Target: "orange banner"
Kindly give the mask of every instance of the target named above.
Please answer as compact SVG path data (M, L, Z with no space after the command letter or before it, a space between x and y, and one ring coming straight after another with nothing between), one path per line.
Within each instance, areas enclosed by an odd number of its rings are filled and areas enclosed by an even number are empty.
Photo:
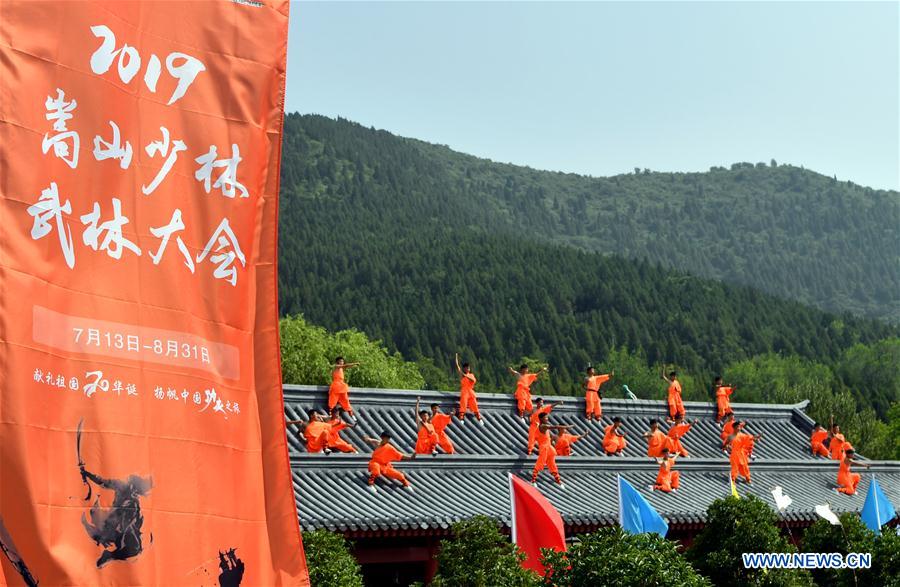
M308 585L291 481L283 417L277 323L276 230L288 15L287 0L224 0L220 2L0 2L0 554L0 583L15 585Z

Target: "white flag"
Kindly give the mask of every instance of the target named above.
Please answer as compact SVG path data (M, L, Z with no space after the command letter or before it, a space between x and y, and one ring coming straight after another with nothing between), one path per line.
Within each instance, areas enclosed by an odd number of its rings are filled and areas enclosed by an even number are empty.
M787 507L791 505L792 499L788 495L784 494L782 489L780 486L776 486L772 491L772 495L773 495L776 506L779 511L784 511Z
M827 503L822 505L817 505L815 508L816 513L821 517L826 520L833 525L841 525L839 518L831 511L830 507Z

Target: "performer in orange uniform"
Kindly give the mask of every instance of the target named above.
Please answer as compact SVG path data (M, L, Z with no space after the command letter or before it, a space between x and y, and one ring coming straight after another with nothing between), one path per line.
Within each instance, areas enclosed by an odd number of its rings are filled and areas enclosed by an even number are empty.
M303 429L303 434L306 444L308 452L313 453L323 452L326 454L331 454L328 441L331 427L315 409L311 409L307 411L308 421L298 420L287 420L285 424L290 424L305 425Z
M855 451L847 448L841 461L837 478L837 486L836 491L848 495L854 495L861 478L860 474L856 473L852 473L850 469L851 465L859 465L869 469L870 465L861 461L854 460Z
M844 436L841 432L839 425L834 424L832 415L831 427L830 425L831 431L829 435L829 444L828 446L831 459L840 461L843 460L843 454L845 450L853 448L851 444L847 442Z
M369 476L368 485L371 492L376 493L375 482L380 475L390 479L399 480L407 490L412 491L412 487L405 476L394 468L392 462L407 460L412 457L402 453L390 443L391 437L389 433L385 431L380 434L380 440L369 437L364 437L364 441L375 447L368 465Z
M339 356L335 360L332 373L332 381L329 390L328 407L330 411L334 406L339 404L351 417L355 419L355 414L349 402L349 386L345 383L344 376L344 370L356 367L361 363L346 363L343 357Z
M673 454L684 457L689 457L688 453L681 443L681 439L691 428L696 421L692 423L685 422L683 414L677 414L673 425L668 431L667 435L670 440L670 449Z
M817 423L815 423L810 439L811 453L815 456L829 457L829 452L825 445L825 442L830 433Z
M525 414L533 411L533 407L530 390L531 386L547 368L545 367L535 374L530 374L528 364L522 364L519 371L515 371L512 367L508 367L509 371L517 377L517 386L514 394L517 401L517 407L519 416L524 420Z
M570 427L566 425L549 425L549 416L546 412L539 416L538 435L537 439L539 451L538 457L533 470L532 480L532 484L536 486L538 474L545 468L548 468L558 484L563 487L562 481L559 475L556 463L556 458L557 454L551 442L550 434L550 430L555 430L562 432Z
M650 490L658 490L667 493L677 491L680 485L680 472L672 471L677 455L670 455L668 448L662 447L662 457L656 460L661 465L654 485L650 486Z
M740 421L735 426L736 432L731 438L731 454L730 458L731 470L731 477L732 481L737 482L739 476L743 476L748 484L752 484L749 467L749 456L753 449L754 441L761 439L761 435L754 436L744 432L746 422Z
M621 455L627 445L627 443L624 437L625 431L621 429L622 421L620 417L613 417L613 423L604 429L604 438L602 443L604 450L608 456L616 456Z
M442 412L438 404L431 404L431 423L436 434L437 441L437 445L440 446L444 453L449 454L453 454L455 450L453 445L446 433L445 428L453 421L451 416Z
M730 447L731 437L735 432L735 421L733 412L730 412L725 415L724 423L720 435L722 442L722 452L727 453Z
M715 379L715 393L717 405L717 414L716 421L720 422L727 413L732 411L730 403L730 397L736 388L732 386L727 386L723 384L722 377L718 376Z
M609 374L596 375L593 367L587 367L587 376L583 382L583 386L585 391L586 409L586 419L600 421L602 414L601 398L599 393L600 387L614 375L614 370Z
M415 415L417 426L417 441L414 450L413 458L419 454L426 454L437 455L437 450L438 439L433 425L430 420L430 413L426 410L419 410L420 398L417 398L415 406Z
M575 435L563 431L558 434L555 441L555 449L557 453L557 456L571 456L572 452L572 444L585 437L590 433L587 431L581 435Z
M680 414L684 417L686 414L682 399L682 387L677 378L676 372L672 370L667 378L663 373L662 379L668 383L667 400L669 411L669 421L674 421L675 417Z
M538 428L539 424L539 418L541 414L548 414L553 408L555 404L550 404L544 405L543 398L539 398L535 401L536 405L535 409L530 416L528 443L528 455L532 454L535 445L537 441Z
M663 456L663 450L669 451L670 447L670 439L664 433L659 430L659 421L655 419L650 421L650 430L644 433L643 437L647 439L648 443L647 456L655 458L659 458Z
M348 427L353 427L355 424L349 424L342 419L342 409L338 404L331 409L331 417L329 421L330 429L328 440L328 447L346 453L357 453L358 451L350 444L340 437L340 431Z
M469 363L464 363L460 367L459 356L457 353L455 357L457 371L460 376L460 392L459 419L464 424L466 412L471 409L479 423L483 425L483 421L481 416L479 410L474 390L477 380L475 376L471 371Z

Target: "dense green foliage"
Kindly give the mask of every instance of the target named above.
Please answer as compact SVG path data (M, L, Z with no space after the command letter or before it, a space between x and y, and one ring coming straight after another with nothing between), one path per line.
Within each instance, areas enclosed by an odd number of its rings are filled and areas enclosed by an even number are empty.
M745 288L694 278L659 268L647 262L623 260L540 242L508 220L505 206L475 190L461 177L447 183L445 162L425 156L422 144L319 117L289 116L286 124L281 217L280 285L282 313L302 313L311 321L331 329L357 327L413 360L432 360L433 367L421 370L431 386L454 387L451 362L456 350L472 363L483 391L512 389L506 366L526 356L551 364L549 380L538 385L537 392L573 393L586 363L605 359L616 348L644 356L647 364L673 363L696 377L698 386L686 386L686 397L707 397L712 376L732 362L771 352L795 355L832 365L854 343L867 344L896 334L896 328L873 322L830 315ZM659 393L661 381L645 387L629 381L629 386L642 397ZM514 211L529 209L529 201L512 199Z
M521 562L525 559L525 554L500 533L498 523L487 516L477 516L469 520L453 525L453 538L442 541L438 558L438 574L430 585L434 587L529 587L538 585L538 578L536 574L521 567Z
M650 262L702 276L742 284L832 311L848 311L895 320L900 319L900 277L896 253L900 244L900 198L895 191L876 191L788 165L741 163L703 173L663 173L635 170L634 174L597 178L537 170L480 159L416 140L406 139L346 121L314 116L289 115L286 119L282 169L283 229L298 230L296 215L357 240L393 238L392 232L447 227L517 235ZM310 255L305 236L286 234L281 242L294 252ZM354 268L357 248L343 247L334 252L344 259L341 269ZM307 303L303 290L289 293L285 308L296 313L295 295ZM395 252L409 253L410 243L399 242ZM485 269L458 259L468 268ZM331 258L312 262L336 262Z
M347 541L342 535L322 530L303 533L303 544L307 562L311 587L363 587L363 581L360 566L351 553Z
M677 550L676 544L652 533L635 535L626 533L617 526L578 537L578 541L570 545L566 554L548 550L542 559L546 572L543 583L545 587L591 587L603 585L629 587L702 587L710 584L706 578L698 574Z
M766 503L754 496L741 499L731 497L714 501L707 510L707 522L688 551L688 556L695 568L709 578L718 586L752 586L756 587L773 586L811 585L809 574L795 570L748 569L743 566L742 553L755 552L796 552L795 548L781 535L775 523L776 519L774 512Z
M284 383L314 384L325 385L331 382L332 365L336 357L343 356L347 362L361 362L361 366L346 370L345 377L348 384L361 387L412 389L421 389L425 384L418 365L404 361L398 353L390 354L379 341L370 341L365 334L354 329L341 331L333 334L329 333L323 328L309 324L299 315L280 320L282 360L282 375Z
M850 552L861 553L874 553L876 535L863 524L858 515L846 513L840 516L843 528L832 525L823 519L819 520L804 532L802 543L802 552L821 553L840 553L845 555ZM871 582L878 573L879 561L873 559L873 569L817 569L810 571L817 587L852 587L859 584L865 585L880 584Z

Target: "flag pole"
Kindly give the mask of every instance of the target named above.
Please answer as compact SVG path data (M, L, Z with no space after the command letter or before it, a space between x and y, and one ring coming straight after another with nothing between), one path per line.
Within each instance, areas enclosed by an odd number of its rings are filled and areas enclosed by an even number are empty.
M511 471L508 475L508 480L510 496L510 508L511 513L510 522L511 540L513 544L516 544L516 522L515 501L513 483L513 474Z

